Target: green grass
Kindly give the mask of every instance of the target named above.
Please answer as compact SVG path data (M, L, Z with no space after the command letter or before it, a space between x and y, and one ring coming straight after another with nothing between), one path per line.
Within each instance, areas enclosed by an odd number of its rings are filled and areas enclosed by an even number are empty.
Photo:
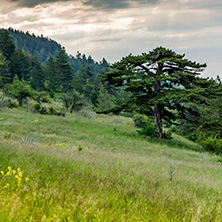
M204 152L200 146L177 135L171 141L151 139L138 136L131 120L123 117L107 116L101 115L91 119L69 114L65 117L45 116L26 112L22 109L9 110L5 109L0 111L0 171L8 172L8 165L13 169L21 168L23 174L21 187L16 187L16 180L13 176L0 176L0 221L108 221L218 221L222 221L222 179L222 165L219 161L220 157ZM10 182L9 188L3 187ZM172 173L170 176L170 166L172 166ZM23 178L29 177L27 183ZM12 184L15 188L11 190ZM172 182L169 177L173 177Z

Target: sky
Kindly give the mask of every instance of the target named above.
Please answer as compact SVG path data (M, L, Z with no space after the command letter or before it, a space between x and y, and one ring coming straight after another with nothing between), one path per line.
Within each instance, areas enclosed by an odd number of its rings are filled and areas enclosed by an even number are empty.
M201 76L206 77L215 78L218 74L222 79L222 72L221 68L222 62L222 0L116 0L52 0L0 0L0 28L12 28L39 35L43 34L43 36L48 37L56 41L66 48L67 53L75 56L79 50L82 54L91 55L95 61L101 61L103 57L110 62L116 62L120 60L131 53L135 55L150 51L155 48L161 46L171 49L178 53L185 54L187 59L201 63L206 63L207 67Z

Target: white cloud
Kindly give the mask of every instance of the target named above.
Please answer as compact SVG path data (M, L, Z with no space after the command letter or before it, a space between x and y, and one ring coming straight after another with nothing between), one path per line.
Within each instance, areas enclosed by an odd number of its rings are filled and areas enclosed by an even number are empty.
M141 1L133 1L129 2L123 1L121 7L109 10L107 9L95 8L96 1L91 4L84 4L79 1L68 1L45 4L30 8L20 7L16 7L14 3L10 5L3 0L0 11L0 18L2 27L11 27L34 33L38 35L42 34L56 40L64 46L70 54L74 54L78 51L87 54L91 54L96 60L100 60L104 57L111 61L116 61L130 53L137 54L150 50L160 45L172 49L181 53L186 53L188 58L201 62L206 62L209 68L206 75L215 76L220 71L222 44L222 17L221 13L222 5L219 0L211 0L211 2L204 0L175 0L169 1L165 0L157 1L153 1L153 4L147 4L147 0ZM118 7L118 1L114 2Z

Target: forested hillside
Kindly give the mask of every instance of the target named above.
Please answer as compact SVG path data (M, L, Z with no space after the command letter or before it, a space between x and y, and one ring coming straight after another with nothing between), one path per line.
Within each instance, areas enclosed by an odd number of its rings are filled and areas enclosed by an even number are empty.
M32 35L27 32L26 33L9 28L8 30L0 29L0 50L2 54L0 58L4 65L0 67L1 73L0 87L5 89L6 94L10 91L10 85L15 80L22 82L26 85L30 85L31 88L38 92L43 91L50 94L51 97L58 93L65 98L67 110L71 106L73 98L77 96L80 101L84 100L84 104L87 103L100 110L111 108L114 104L118 105L125 101L129 96L120 89L115 89L107 85L101 81L102 76L109 68L108 62L104 59L100 62L94 61L92 57L78 52L76 56L69 56L61 45L54 41L48 38ZM24 93L28 95L31 93ZM78 103L83 104L83 102Z
M8 31L11 38L15 45L17 49L21 49L35 57L37 57L39 61L46 64L50 56L54 58L56 58L56 57L61 50L65 48L60 45L60 44L53 40L49 38L42 35L37 37L34 33L30 34L27 30L27 32L25 32L11 28L7 29L0 29L0 32ZM95 74L105 69L108 64L104 57L102 61L98 62L94 61L91 55L87 56L84 54L79 53L81 52L77 52L76 56L72 56L72 55L69 56L66 54L68 60L74 71L75 72L79 72L80 68L87 67L90 71L91 73Z
M102 113L113 113L134 116L135 125L140 128L139 133L150 137L171 138L171 132L175 132L201 144L206 150L222 153L222 115L222 102L221 98L222 90L221 80L219 76L215 79L205 79L200 77L200 73L204 70L207 64L201 64L189 60L169 49L158 47L152 51L138 56L130 55L110 66L105 59L98 63L90 56L77 52L77 56L69 56L61 45L50 39L11 29L0 31L0 88L6 96L17 100L19 106L23 106L31 98L32 111L44 114L55 114L79 111L86 107L90 110ZM45 106L44 102L50 103L51 99L63 102L64 111L57 111L55 107L49 105ZM8 101L9 108L16 105Z

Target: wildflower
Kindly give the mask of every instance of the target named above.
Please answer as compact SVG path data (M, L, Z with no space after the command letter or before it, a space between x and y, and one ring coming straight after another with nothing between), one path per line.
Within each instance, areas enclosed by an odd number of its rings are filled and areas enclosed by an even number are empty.
M18 179L19 178L18 175L15 175L15 178Z
M11 173L9 170L5 175L5 176L9 176Z
M26 176L25 181L28 181L30 179L27 177Z
M22 172L21 171L18 173L21 178L22 176Z
M17 173L15 172L17 171L13 170L13 174Z
M11 166L8 166L8 170L11 170Z
M21 171L20 168L17 168L17 171Z
M4 172L2 170L0 173L4 176Z

